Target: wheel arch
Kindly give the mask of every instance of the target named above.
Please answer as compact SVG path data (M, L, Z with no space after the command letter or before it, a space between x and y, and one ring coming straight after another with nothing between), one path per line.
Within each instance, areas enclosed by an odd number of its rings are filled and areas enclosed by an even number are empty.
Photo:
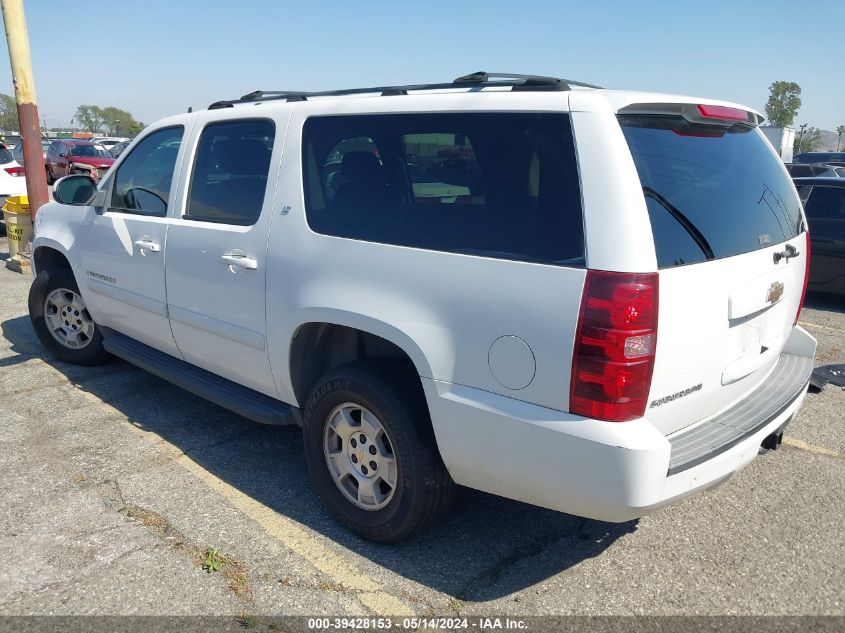
M289 344L287 364L293 394L300 405L304 405L311 388L326 371L341 364L369 358L386 358L409 362L419 376L428 378L432 376L431 366L419 345L405 333L390 324L363 315L337 310L313 312L295 328Z
M32 258L33 274L37 275L41 271L47 268L65 268L74 272L67 253L61 244L52 240L42 239L37 240L33 249Z

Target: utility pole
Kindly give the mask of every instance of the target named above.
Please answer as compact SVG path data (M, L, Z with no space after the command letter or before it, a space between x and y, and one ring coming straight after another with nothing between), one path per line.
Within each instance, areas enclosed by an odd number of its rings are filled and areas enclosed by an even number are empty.
M23 4L23 0L0 0L8 47L22 141L26 171L25 175L31 216L34 221L38 209L49 200L45 171L41 166L43 162L43 153L29 43Z

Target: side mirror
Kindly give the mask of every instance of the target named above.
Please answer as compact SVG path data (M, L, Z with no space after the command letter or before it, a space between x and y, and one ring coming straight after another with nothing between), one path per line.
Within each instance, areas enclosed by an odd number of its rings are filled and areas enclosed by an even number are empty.
M57 155L61 158L67 158L68 154L66 153L60 153Z
M86 205L93 199L97 192L96 183L90 176L84 175L71 175L59 179L55 184L53 190L53 196L56 201L62 204L78 206L82 206Z

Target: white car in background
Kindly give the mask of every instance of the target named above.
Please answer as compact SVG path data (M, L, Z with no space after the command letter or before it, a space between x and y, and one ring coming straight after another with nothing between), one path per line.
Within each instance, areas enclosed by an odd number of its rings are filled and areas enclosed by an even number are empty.
M8 197L15 196L27 195L25 175L25 169L13 157L12 153L0 144L0 209ZM0 219L2 219L2 213L0 213Z
M259 92L153 123L123 153L98 186L81 174L61 179L36 221L29 311L43 346L62 361L93 366L117 355L257 422L302 425L306 461L316 492L338 521L365 538L391 543L431 524L453 498L457 484L584 517L622 523L724 482L756 457L761 446L775 449L806 394L817 342L797 324L809 271L809 235L800 199L783 164L758 128L763 116L747 107L711 99L613 90L548 77L475 73L448 83L316 93ZM427 172L409 178L412 165L425 165Z
M95 137L89 140L94 143L103 146L106 150L110 152L113 146L121 142L131 140L125 137Z

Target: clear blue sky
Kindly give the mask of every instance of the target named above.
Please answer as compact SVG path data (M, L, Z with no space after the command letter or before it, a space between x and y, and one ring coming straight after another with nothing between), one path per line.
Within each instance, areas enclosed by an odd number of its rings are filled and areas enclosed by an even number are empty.
M801 84L803 104L796 121L831 130L845 122L845 74L841 53L845 44L845 2L808 3L798 12L794 3L782 1L656 0L574 1L427 0L423 2L319 0L167 0L71 2L25 0L40 112L50 126L67 125L79 103L125 108L145 122L259 89L322 89L384 84L444 81L478 69L555 75L621 89L639 89L729 99L763 110L772 80L791 80ZM1 46L0 91L13 94L6 47Z

